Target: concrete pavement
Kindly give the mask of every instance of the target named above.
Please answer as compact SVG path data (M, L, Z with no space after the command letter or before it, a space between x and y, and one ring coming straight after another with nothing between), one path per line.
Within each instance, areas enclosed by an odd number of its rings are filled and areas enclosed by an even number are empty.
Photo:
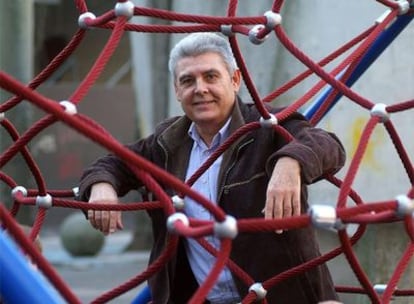
M98 255L93 257L73 257L66 251L62 245L58 235L51 233L47 233L41 237L43 249L43 254L82 303L88 303L105 293L117 287L140 273L146 268L149 252L145 251L124 251L132 237L132 233L123 231L106 237L104 245L102 249ZM145 285L135 288L107 303L125 304L131 302Z

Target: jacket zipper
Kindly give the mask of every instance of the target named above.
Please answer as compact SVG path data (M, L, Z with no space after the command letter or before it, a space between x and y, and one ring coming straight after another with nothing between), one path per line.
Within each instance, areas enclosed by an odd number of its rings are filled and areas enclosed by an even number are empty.
M224 185L230 172L236 163L240 152L243 148L254 141L254 138L252 138L241 145L237 148L236 152L236 156L234 160L225 172L224 176L222 180L222 185L220 185L220 191L218 197L217 202L220 202L222 195L224 191Z

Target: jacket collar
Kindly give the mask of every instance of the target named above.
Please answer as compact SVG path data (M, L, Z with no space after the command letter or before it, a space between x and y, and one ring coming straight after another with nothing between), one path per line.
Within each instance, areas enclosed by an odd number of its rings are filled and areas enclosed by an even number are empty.
M169 152L173 152L180 148L183 144L183 138L189 139L188 130L191 124L191 120L185 115L179 118L174 122L165 130L164 130L160 136L160 140L168 151ZM246 124L242 114L243 103L239 97L237 97L231 115L232 118L230 123L229 130L229 135L230 135L243 125ZM184 143L188 142L184 139Z
M158 142L165 151L166 157L165 169L178 178L184 181L188 163L189 157L192 147L193 141L188 134L188 130L191 124L191 120L186 116L184 115L175 120L175 121L160 134ZM239 97L237 97L230 117L232 117L229 128L229 135L233 134L238 129L246 123L243 117L243 112L247 109ZM235 144L223 154L223 165L229 163L232 154L236 146L242 141L245 136L237 140ZM222 171L219 175L223 175Z

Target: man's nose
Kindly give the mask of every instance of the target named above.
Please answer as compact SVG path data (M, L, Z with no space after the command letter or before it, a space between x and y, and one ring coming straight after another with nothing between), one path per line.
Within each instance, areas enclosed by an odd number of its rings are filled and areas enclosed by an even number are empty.
M206 82L202 79L197 79L196 81L195 92L199 94L203 94L208 92L208 86Z

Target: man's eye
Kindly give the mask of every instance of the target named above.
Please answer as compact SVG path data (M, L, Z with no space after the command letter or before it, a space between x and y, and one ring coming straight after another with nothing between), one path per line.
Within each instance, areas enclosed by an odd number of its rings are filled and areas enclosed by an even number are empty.
M207 80L211 81L216 79L217 77L217 75L213 74L207 74L206 77Z
M186 79L181 79L180 82L181 85L186 86L190 85L192 83L192 79L188 78L184 78Z

